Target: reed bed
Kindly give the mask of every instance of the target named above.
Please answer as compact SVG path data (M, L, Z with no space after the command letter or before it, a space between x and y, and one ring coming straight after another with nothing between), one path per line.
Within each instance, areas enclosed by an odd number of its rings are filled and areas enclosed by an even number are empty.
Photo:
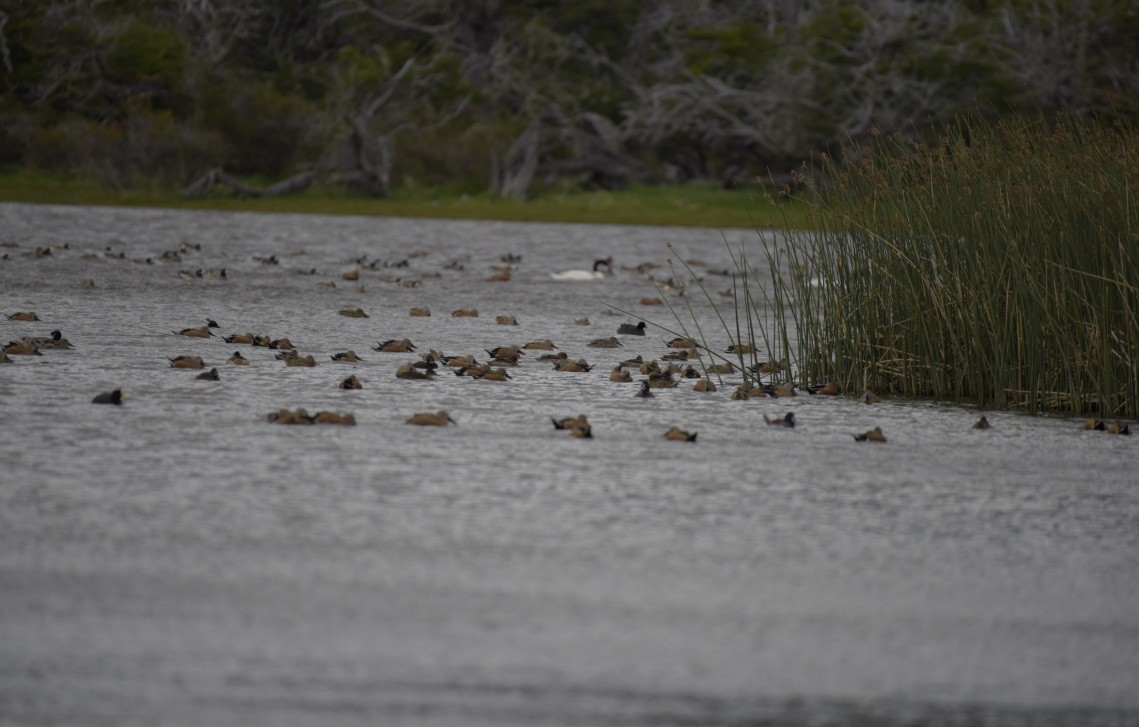
M793 379L803 383L833 382L852 394L868 389L898 396L970 403L978 407L1139 418L1139 144L1134 126L1121 121L1107 126L1066 117L1059 120L965 117L948 126L937 143L922 143L903 136L875 137L873 144L843 149L843 164L824 156L818 169L802 168L797 187L784 193L809 204L808 229L777 232L775 242L766 246L764 268L755 267L741 248L728 248L735 264L735 316L716 315L731 341L753 344L754 353L730 355L743 367L746 381ZM694 271L684 267L702 293L688 296L682 309L669 305L681 334L694 340L703 360L720 361L730 357L710 347L691 307L692 296L714 302ZM786 358L791 366L760 374L757 364Z
M1139 146L1133 124L1100 125L1071 118L986 120L970 116L949 126L938 143L924 144L899 136L879 137L875 144L845 150L846 164L824 159L819 174L802 174L802 188L814 206L815 232L789 232L767 259L776 285L773 296L798 332L794 357L799 378L835 382L849 390L868 388L904 396L973 403L979 406L1135 418L1139 413Z

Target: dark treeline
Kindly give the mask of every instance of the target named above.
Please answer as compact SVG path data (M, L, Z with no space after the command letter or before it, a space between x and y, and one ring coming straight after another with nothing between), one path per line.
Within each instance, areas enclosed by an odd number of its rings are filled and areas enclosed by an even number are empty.
M515 197L552 185L617 188L630 184L705 180L746 184L771 172L778 177L820 148L879 130L918 133L965 110L999 113L1013 110L1135 116L1139 97L1139 10L1133 0L574 0L0 0L0 165L75 172L124 188L155 183L185 185L216 168L228 179L252 176L271 181L299 174L381 196L398 186L442 185Z

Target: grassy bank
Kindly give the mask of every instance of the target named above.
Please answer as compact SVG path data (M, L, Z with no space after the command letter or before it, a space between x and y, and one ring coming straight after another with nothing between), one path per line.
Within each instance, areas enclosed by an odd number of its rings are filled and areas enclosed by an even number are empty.
M698 185L659 187L639 187L617 192L586 192L546 193L524 203L481 194L473 195L435 190L399 191L390 198L381 200L348 195L336 189L313 187L299 195L270 199L240 199L221 197L192 200L180 197L176 190L139 190L119 191L103 187L92 181L53 173L10 170L0 174L0 201L63 204L137 206L182 209L228 210L322 214L342 214L562 222L698 226L721 228L767 226L779 219L779 224L804 224L806 205L790 205L788 215L779 214L760 190L741 191Z

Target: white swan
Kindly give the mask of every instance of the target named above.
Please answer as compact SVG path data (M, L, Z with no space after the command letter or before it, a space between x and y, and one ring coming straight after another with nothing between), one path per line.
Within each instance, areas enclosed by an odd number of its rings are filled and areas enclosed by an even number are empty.
M608 276L612 275L612 257L595 261L592 270L569 270L551 274L551 278L555 280L566 281L586 281L603 279Z

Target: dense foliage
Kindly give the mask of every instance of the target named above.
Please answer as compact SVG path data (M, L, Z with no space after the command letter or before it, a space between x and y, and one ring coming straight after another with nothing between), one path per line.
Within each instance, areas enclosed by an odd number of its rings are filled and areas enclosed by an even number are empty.
M445 185L521 198L540 186L622 187L631 183L704 179L741 184L772 172L777 178L816 150L878 130L915 132L967 109L1055 111L1133 117L1139 95L1139 8L1128 0L862 0L858 2L743 0L229 0L0 0L0 164L83 173L119 187L187 183L215 167L236 175L277 179L306 169L323 179L383 196L394 186Z

